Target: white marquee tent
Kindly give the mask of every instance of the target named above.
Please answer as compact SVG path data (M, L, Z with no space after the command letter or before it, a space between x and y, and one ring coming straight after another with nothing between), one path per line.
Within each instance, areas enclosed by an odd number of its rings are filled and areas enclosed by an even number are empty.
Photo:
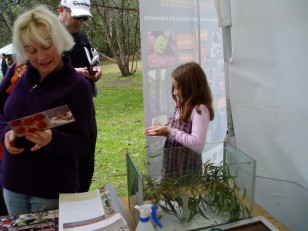
M308 121L308 92L306 88L308 84L307 72L308 52L307 38L308 34L308 1L304 0L231 0L215 0L220 25L223 31L225 67L228 97L232 114L234 131L235 136L231 138L238 148L257 161L256 201L264 208L291 230L307 230L308 222L306 215L308 207L308 153L305 147L307 141Z
M5 46L0 49L0 54L4 53L8 55L14 54L14 52L13 45L11 44L9 44Z

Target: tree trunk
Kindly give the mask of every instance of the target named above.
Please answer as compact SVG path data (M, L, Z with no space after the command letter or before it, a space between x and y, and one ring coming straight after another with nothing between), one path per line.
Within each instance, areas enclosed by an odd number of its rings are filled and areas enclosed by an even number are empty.
M125 50L123 44L123 36L120 31L123 27L119 27L116 23L115 29L116 33L115 34L115 38L112 36L114 36L112 32L111 27L108 22L110 22L111 18L109 15L115 15L107 12L103 8L103 10L98 6L96 5L95 7L101 20L103 28L105 32L106 36L110 49L119 68L123 76L130 76L131 74L129 70L128 63L128 59L126 55L125 54Z

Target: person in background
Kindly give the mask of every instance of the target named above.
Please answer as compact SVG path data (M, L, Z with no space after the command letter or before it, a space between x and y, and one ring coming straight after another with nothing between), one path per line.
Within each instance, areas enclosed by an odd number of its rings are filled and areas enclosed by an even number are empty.
M3 75L3 77L4 77L6 73L9 68L9 65L8 60L5 54L6 53L3 53L1 59L1 71Z
M92 59L92 55L90 43L86 35L82 32L80 30L85 21L86 21L92 17L90 10L90 0L62 0L59 6L59 13L58 18L66 28L72 35L74 39L75 44L72 50L64 52L65 54L71 58L71 62L75 69L90 82L93 90L93 95L97 95L96 94L95 82L99 80L102 75L102 71L99 66L95 66L94 69L95 73L93 74L89 73L90 65L85 49L87 49ZM80 187L78 192L87 192L89 189L92 181L92 177L94 172L96 139L97 139L97 125L96 123L95 110L93 114L89 119L93 118L92 119L91 130L91 142L88 150L80 156L79 166L79 171Z
M79 74L71 65L69 57L63 56L63 52L71 49L75 45L72 37L54 14L46 6L39 6L19 16L14 24L13 43L16 54L17 63L28 63L27 69L14 86L9 96L6 91L11 85L10 78L14 73L16 63L11 67L0 85L0 96L1 100L0 111L0 137L3 142L3 157L1 166L0 183L3 187L3 195L10 215L22 214L53 209L57 209L59 204L58 198L60 193L76 193L79 187L78 170L78 160L80 155L86 151L90 143L91 124L89 119L93 113L92 94L92 88L88 81ZM27 130L27 127L22 127L26 131L25 136L17 136L17 129L13 131L8 122L51 109L59 107L67 104L75 118L75 122L43 130ZM30 122L35 123L40 117L33 116L33 120L27 120L27 124Z
M212 104L212 95L205 74L200 65L194 62L190 62L181 65L174 69L171 76L172 78L172 96L176 104L174 113L168 125L156 125L146 128L145 134L149 136L167 136L164 146L163 165L162 173L164 177L171 177L177 179L193 172L199 174L202 170L202 158L201 153L205 145L209 121L214 120L214 112Z

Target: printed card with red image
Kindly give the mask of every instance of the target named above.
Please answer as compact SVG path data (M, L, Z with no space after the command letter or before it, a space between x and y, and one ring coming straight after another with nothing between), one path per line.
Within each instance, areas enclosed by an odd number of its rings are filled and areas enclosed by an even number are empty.
M71 111L67 104L59 107L48 110L34 114L14 120L8 122L11 128L15 131L16 135L20 137L25 135L26 132L34 132L38 130L43 130L54 127L64 125L68 123L74 122L75 120Z

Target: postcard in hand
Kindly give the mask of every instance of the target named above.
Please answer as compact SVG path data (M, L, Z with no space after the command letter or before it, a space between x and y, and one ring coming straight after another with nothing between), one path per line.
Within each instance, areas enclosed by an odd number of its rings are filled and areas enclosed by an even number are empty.
M26 132L34 132L38 130L43 130L54 127L62 125L69 123L74 122L75 120L72 113L69 108L68 105L64 105L59 107L48 110L24 117L8 122L10 126L15 132L17 136L24 136Z

